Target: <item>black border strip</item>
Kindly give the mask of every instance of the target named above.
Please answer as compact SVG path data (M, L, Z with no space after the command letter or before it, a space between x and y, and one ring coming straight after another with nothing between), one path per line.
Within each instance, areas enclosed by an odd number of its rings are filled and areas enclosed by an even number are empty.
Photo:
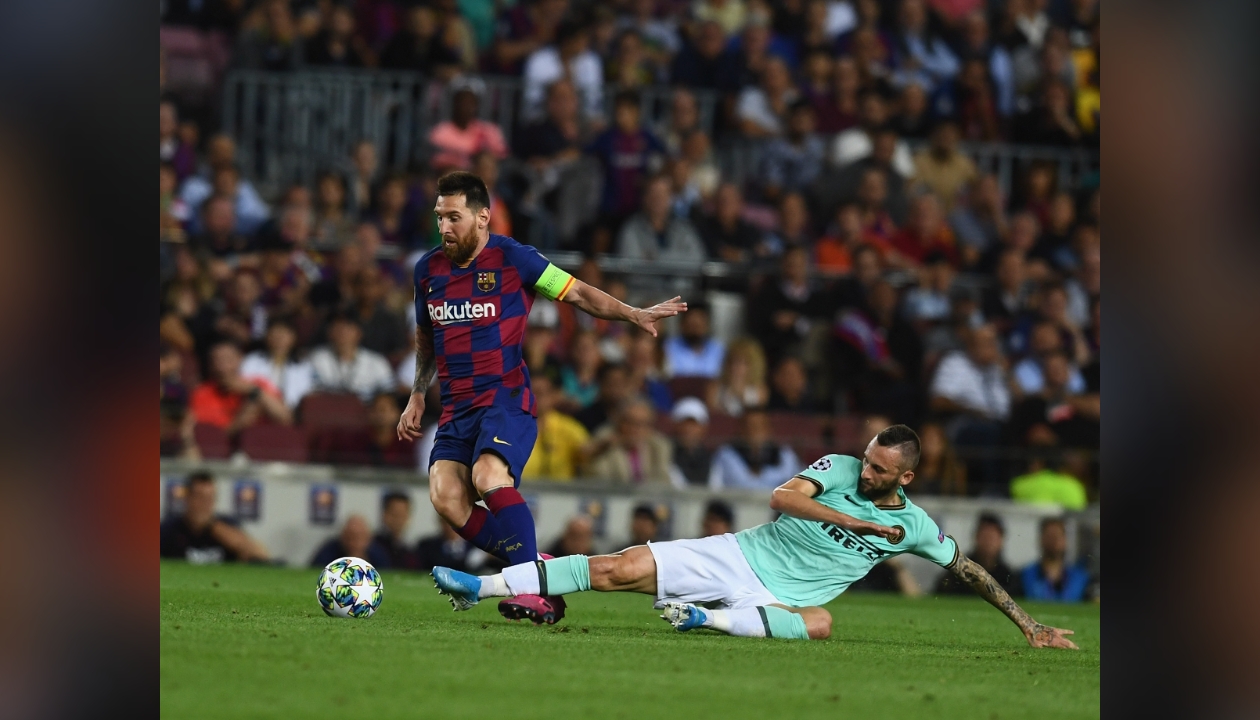
M535 562L538 572L540 590L539 595L546 597L550 595L548 591L547 573L546 568L545 561L541 560L536 560Z
M770 627L765 606L757 606L757 610L764 627L766 637L769 638L773 637Z

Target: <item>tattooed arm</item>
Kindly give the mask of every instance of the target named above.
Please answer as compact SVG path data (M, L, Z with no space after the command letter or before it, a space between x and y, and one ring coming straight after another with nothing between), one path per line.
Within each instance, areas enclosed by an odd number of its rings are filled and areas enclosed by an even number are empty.
M603 319L622 321L633 323L654 336L658 336L656 321L676 315L687 310L687 304L677 297L648 308L639 308L628 305L616 299L599 289L575 279L571 288L563 297L563 301L570 303L592 316Z
M1067 636L1075 633L1071 630L1066 630L1047 626L1037 622L1023 610L984 568L960 553L956 561L949 569L961 580L972 587L978 594L1009 617L1021 630L1032 647L1051 647L1073 649L1079 649Z
M418 323L416 330L415 342L416 352L416 370L411 395L407 405L400 418L397 429L399 439L417 440L421 434L420 421L425 408L425 394L436 372L436 359L434 353L434 342L432 326L426 323Z

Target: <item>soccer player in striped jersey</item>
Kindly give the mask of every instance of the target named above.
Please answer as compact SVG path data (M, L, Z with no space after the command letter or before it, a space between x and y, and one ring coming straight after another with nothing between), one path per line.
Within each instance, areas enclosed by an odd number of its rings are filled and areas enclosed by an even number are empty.
M426 392L435 375L439 378L442 411L430 460L430 498L436 510L465 540L513 565L538 559L533 517L517 488L536 439L535 405L522 349L528 314L536 295L571 304L597 318L630 322L656 336L656 322L688 309L679 296L649 308L634 308L575 278L554 265L532 247L489 232L489 193L478 176L460 171L439 178L435 210L442 244L419 259L414 270L416 317L416 373L410 398L397 426L399 438L418 439ZM526 593L500 602L500 613L511 619L528 618L537 623L556 621L564 615L563 600ZM483 499L488 510L475 503Z

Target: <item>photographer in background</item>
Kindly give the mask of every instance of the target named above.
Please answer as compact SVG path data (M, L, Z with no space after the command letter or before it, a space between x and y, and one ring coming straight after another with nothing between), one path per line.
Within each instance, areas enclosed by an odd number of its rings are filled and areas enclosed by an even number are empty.
M243 562L268 561L268 554L264 547L238 527L234 519L214 513L217 495L214 479L209 472L199 471L188 476L185 485L185 511L179 515L172 515L160 525L160 557L185 559L194 564L203 564L238 561Z

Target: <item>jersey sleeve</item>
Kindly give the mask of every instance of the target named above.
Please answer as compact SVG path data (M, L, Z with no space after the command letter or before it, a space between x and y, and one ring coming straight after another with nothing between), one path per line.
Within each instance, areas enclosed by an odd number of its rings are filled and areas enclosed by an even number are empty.
M957 559L959 552L957 544L953 537L945 534L933 520L919 509L921 516L916 535L913 539L914 544L909 551L913 554L928 560L942 567L951 567Z
M414 309L417 326L431 326L431 320L429 315L425 298L427 291L425 281L428 275L428 262L423 258L417 262L413 272Z
M813 483L819 490L818 495L831 490L850 491L856 489L860 472L860 461L853 457L843 455L831 454L818 459L796 475Z
M512 242L503 244L506 257L517 270L525 286L532 287L540 294L550 300L562 300L574 284L574 279L570 274L551 263L533 247Z

